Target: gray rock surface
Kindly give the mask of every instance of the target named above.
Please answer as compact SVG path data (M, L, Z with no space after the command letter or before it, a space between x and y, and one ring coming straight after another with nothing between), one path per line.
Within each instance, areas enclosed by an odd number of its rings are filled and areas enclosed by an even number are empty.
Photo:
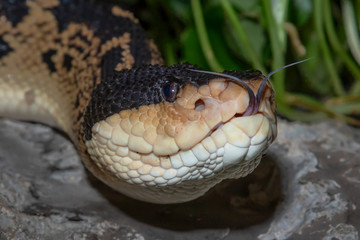
M201 198L185 204L167 205L148 204L130 199L110 189L85 171L77 154L69 140L59 132L42 125L0 119L0 239L193 239L259 239L263 240L278 239L322 239L326 240L343 239L358 239L360 226L360 130L331 121L309 125L279 121L279 138L271 147L260 165L252 174L245 178L222 183Z

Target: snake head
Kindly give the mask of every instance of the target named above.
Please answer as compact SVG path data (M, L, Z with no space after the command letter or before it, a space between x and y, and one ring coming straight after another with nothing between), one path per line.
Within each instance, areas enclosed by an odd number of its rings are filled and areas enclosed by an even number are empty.
M111 79L100 84L94 93L85 118L85 143L90 159L87 165L105 182L115 189L129 196L145 201L157 203L173 203L189 201L202 195L210 188L224 179L247 176L258 165L263 153L275 138L277 133L275 110L274 92L267 78L258 71L211 73L203 71L196 66L187 64L180 64L171 67L157 66L148 66L119 72Z
M200 70L189 69L188 71L195 74L190 76L191 81L184 84L178 90L176 99L168 109L167 119L171 119L172 124L166 127L166 135L171 137L175 150L168 146L155 149L159 155L172 155L179 151L181 156L186 152L187 156L180 159L191 167L192 163L200 164L201 160L206 162L215 170L207 172L215 178L222 176L213 172L227 171L227 177L239 177L244 176L251 172L257 164L256 160L275 138L277 133L276 124L274 93L270 84L259 71L214 73L210 73ZM260 90L262 96L254 95ZM231 168L234 173L229 173ZM240 77L244 80L239 81Z

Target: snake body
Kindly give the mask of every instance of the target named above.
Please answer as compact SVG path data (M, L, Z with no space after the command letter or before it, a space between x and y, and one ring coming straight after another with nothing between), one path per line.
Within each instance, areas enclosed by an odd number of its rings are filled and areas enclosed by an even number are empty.
M0 0L0 116L44 123L64 131L74 143L86 167L103 182L126 195L144 201L156 203L175 203L189 201L202 195L213 186L224 179L247 176L258 165L262 155L276 136L276 123L274 93L271 86L259 71L227 71L220 75L204 72L194 65L183 63L168 67L163 65L163 61L154 43L149 39L131 12L114 5L82 0Z

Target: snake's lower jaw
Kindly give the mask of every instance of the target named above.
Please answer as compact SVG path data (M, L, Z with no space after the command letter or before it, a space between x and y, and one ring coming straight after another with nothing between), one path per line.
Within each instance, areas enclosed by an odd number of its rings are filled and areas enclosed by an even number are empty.
M174 203L190 201L202 195L214 185L227 178L239 178L247 175L253 171L259 163L263 153L276 137L276 117L270 118L264 114L260 113L252 116L240 117L233 117L228 122L214 130L212 134L206 137L192 148L185 151L180 151L169 156L157 156L152 153L142 154L129 150L129 148L116 145L112 140L100 135L104 133L99 130L98 134L93 137L95 141L86 142L90 156L103 174L96 173L98 177L110 186L124 194L143 201L158 203Z
M157 156L152 153L148 154L139 154L124 147L116 146L103 138L102 143L87 143L89 153L96 164L103 173L97 176L111 187L131 197L144 201L156 203L174 203L190 201L202 195L215 185L225 179L230 178L238 178L246 176L256 168L260 161L262 154L276 137L276 118L271 119L260 113L252 116L242 117L235 117L231 119L197 144L191 149L184 151L180 151L170 156Z

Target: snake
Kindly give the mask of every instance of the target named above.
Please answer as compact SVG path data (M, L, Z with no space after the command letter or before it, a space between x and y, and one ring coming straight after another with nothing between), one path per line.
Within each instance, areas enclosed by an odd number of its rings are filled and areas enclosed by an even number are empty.
M165 204L186 202L202 196L211 188L225 179L235 179L247 176L257 167L265 151L275 139L277 134L276 104L273 89L269 80L270 74L265 76L258 70L237 71L228 70L221 73L205 71L196 65L185 63L166 66L156 45L148 36L130 10L108 3L80 0L0 0L0 117L45 124L64 132L74 144L86 168L105 184L131 198L152 203Z

